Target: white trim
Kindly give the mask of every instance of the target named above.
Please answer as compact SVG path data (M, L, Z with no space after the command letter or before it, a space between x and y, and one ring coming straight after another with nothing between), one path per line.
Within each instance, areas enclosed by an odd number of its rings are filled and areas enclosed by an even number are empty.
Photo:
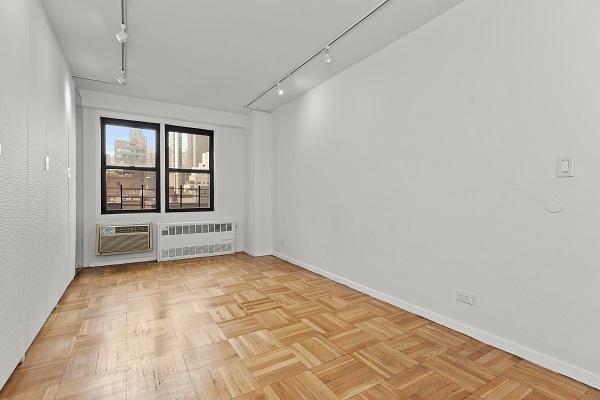
M532 349L512 341L450 318L369 287L301 261L277 252L273 250L272 255L330 279L415 314L472 337L482 342L508 352L546 368L596 388L600 388L600 375Z
M92 262L87 265L87 267L98 267L103 266L116 265L134 263L143 262L156 261L157 259L155 255L152 256L136 258L115 260L113 259L104 261Z
M269 250L255 251L250 250L245 248L242 252L246 253L251 256L256 257L264 256L268 256L273 254L273 252Z

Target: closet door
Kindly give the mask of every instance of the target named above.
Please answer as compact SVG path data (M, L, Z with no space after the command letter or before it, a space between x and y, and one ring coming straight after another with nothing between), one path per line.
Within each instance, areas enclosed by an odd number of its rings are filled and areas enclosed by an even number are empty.
M29 100L28 123L28 166L27 170L28 180L27 190L28 224L29 248L32 250L27 253L27 263L28 323L28 335L29 341L33 340L49 314L47 305L46 290L46 254L47 250L46 237L46 180L45 159L47 154L46 147L46 111L47 94L50 90L44 70L50 62L50 49L44 45L44 40L30 40L29 84L28 93ZM39 27L45 24L41 14L30 8L30 38L39 37Z
M77 237L76 239L77 211L76 207L77 203L76 176L76 149L77 115L76 108L77 100L74 86L69 90L70 100L66 102L69 109L67 110L68 138L68 166L69 170L68 179L68 222L69 244L68 249L65 281L63 286L66 288L70 283L75 275L76 253Z
M68 257L69 251L68 200L69 189L67 176L68 160L68 141L69 129L65 116L68 100L64 80L56 78L64 75L63 67L57 55L60 51L53 51L50 64L46 66L49 89L47 93L46 134L46 150L50 160L50 167L47 173L46 201L47 267L46 273L47 291L47 305L50 310L57 304L65 288L67 270L69 263Z
M25 291L25 257L29 249L24 245L28 242L27 233L27 58L28 25L27 12L28 2L20 0L1 0L0 5L0 46L2 57L0 64L0 140L1 149L0 160L0 336L0 384L4 383L25 351L27 346L26 305L28 297Z

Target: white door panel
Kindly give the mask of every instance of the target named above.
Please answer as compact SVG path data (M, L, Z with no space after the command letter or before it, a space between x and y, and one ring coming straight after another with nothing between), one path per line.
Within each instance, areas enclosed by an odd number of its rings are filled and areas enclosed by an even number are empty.
M55 78L63 74L58 68L59 63L53 62L47 70L50 75L48 92L46 122L46 147L47 153L50 158L50 167L47 173L46 223L47 239L47 303L49 310L56 305L63 293L65 286L69 250L68 241L68 182L67 178L68 158L68 127L64 117L66 109L65 104L65 88L61 85L62 81Z
M27 343L27 315L22 304L28 300L25 291L26 279L24 271L26 267L24 260L27 249L22 245L27 242L27 115L27 41L28 33L27 4L21 0L1 0L0 5L0 47L3 60L0 65L0 142L2 149L0 156L0 331L0 385L5 381L26 349Z
M28 166L27 170L28 180L28 195L27 199L28 215L28 234L31 251L27 252L27 259L28 325L29 340L32 341L48 316L48 311L46 293L46 255L47 251L46 236L46 173L45 169L46 145L46 95L40 95L48 91L46 75L44 70L50 61L50 50L43 41L32 40L29 45L31 49L30 53L28 91ZM43 23L42 16L30 9L30 36L35 37L35 31Z

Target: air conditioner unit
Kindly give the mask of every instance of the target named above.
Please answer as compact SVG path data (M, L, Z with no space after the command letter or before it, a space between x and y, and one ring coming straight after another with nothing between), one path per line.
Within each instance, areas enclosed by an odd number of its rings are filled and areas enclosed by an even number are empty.
M235 253L235 236L236 224L233 220L223 222L197 222L175 223L161 223L157 224L158 237L158 246L157 257L159 261L220 255Z
M97 248L96 255L102 255L119 254L143 252L152 250L152 224L146 224L110 225L97 225Z

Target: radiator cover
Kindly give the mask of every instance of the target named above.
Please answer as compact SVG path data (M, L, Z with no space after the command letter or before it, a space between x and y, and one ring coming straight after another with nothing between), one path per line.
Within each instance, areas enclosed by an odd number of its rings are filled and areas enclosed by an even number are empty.
M161 223L158 224L158 244L157 257L158 261L163 261L230 254L235 254L235 237L236 223L233 221L214 221L212 222Z

